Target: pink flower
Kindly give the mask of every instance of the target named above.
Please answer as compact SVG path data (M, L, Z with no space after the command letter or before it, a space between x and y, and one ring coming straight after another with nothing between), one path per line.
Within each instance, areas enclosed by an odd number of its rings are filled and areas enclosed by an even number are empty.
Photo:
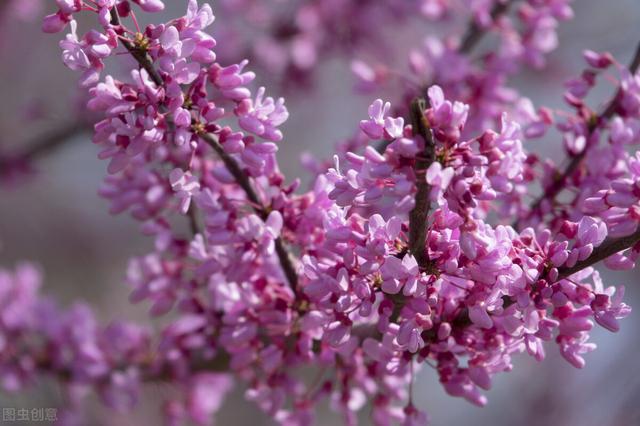
M577 368L584 368L586 363L582 355L595 350L597 346L593 343L587 343L588 335L585 334L576 339L560 339L560 347L562 356L572 365Z
M160 0L132 0L136 3L145 11L148 12L158 12L164 10L164 3Z
M180 201L180 211L184 214L188 213L192 197L198 194L200 189L200 185L198 179L189 172L185 172L180 169L173 169L169 176L169 180L172 188L177 194L177 196Z
M469 316L472 322L478 326L482 328L488 329L493 326L493 322L486 309L484 305L484 301L469 307Z
M402 117L394 118L387 115L391 106L389 102L383 103L382 99L376 99L370 106L368 110L369 116L369 120L362 120L360 123L360 128L370 139L381 139L383 138L391 140L402 136L404 127L404 120Z
M256 78L254 72L243 72L244 67L249 63L246 59L238 64L231 65L223 68L215 64L209 72L213 83L221 90L224 96L235 101L240 101L251 96L251 93L245 86Z
M438 136L448 140L455 140L460 137L460 133L464 127L468 116L469 106L457 101L453 103L449 101L445 100L444 94L442 90L439 86L431 86L428 90L428 94L431 108L431 112L429 116L429 121Z
M431 198L435 200L440 200L443 194L447 189L454 175L454 170L450 167L443 168L440 162L434 161L426 172L426 178L427 182L431 187Z
M66 14L61 11L57 12L59 13L52 14L45 17L42 24L42 30L47 33L56 33L62 31L64 28L71 20L70 16Z
M284 104L284 99L281 98L276 101L270 97L264 98L265 89L262 86L258 91L254 101L247 99L242 100L236 108L234 112L239 118L239 125L245 130L255 134L265 139L275 142L282 140L282 132L276 128L287 120L289 114Z
M199 425L205 425L210 424L211 418L220 408L226 395L233 387L233 383L231 377L227 374L205 373L200 373L192 378L188 387L187 408L190 418Z
M405 293L410 293L415 291L415 287L419 278L419 267L414 257L410 254L406 254L402 259L395 257L388 257L381 268L383 282L382 287L383 291L390 294L397 294L405 287Z
M595 68L606 68L614 63L612 56L606 52L602 53L598 53L591 50L585 50L583 54L585 59L589 65Z

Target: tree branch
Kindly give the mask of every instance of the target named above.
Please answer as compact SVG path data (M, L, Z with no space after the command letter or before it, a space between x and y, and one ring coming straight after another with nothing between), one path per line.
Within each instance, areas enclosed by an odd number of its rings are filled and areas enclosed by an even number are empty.
M622 94L622 90L623 89L619 88L614 97L610 102L606 108L599 117L600 120L607 120L613 117L616 111L618 104L618 100ZM637 72L640 67L640 44L636 45L636 50L632 59L628 67L629 71L633 74Z
M633 234L606 242L594 250L590 257L569 268L560 268L557 282L570 276L614 254L632 247L640 241L640 227ZM216 357L208 360L196 360L190 363L191 372L206 371L229 372L230 355L221 350ZM155 366L149 361L143 361L139 365L142 381L151 382L166 381L174 375L169 365ZM72 371L64 369L57 369L48 358L44 357L36 362L37 368L52 373L65 380L71 378ZM374 324L368 324L355 327L351 333L361 339L371 337L379 339L381 336ZM472 324L468 314L468 310L464 307L452 322L455 326L465 328ZM394 301L394 310L391 320L396 322L405 299L401 297ZM505 296L505 303L510 304L515 302L512 297ZM319 353L320 348L314 348L314 353Z
M429 260L428 253L426 249L427 221L430 205L429 199L430 187L426 180L426 172L435 159L435 145L429 125L424 115L426 107L426 102L424 98L417 98L412 101L410 111L413 134L415 138L420 137L424 142L424 151L416 157L414 168L417 190L415 198L415 205L409 216L409 251L416 259L419 265L424 269L428 266Z
M268 209L264 207L262 201L260 200L247 175L242 169L236 160L226 152L215 135L207 133L204 133L199 136L211 146L223 162L238 184L243 190L253 206L256 213L264 220L268 217ZM281 238L279 236L275 241L275 248L282 268L293 291L297 294L298 288L298 275L296 271L292 257Z
M567 277L609 257L614 254L632 247L640 241L640 227L633 234L615 239L605 241L603 244L596 248L588 258L582 261L578 262L572 267L568 267L558 268L559 276L558 281Z
M242 189L245 193L248 199L254 207L254 211L264 220L268 217L269 212L267 207L264 206L252 184L249 177L234 158L226 152L220 143L217 136L209 133L199 133L200 138L206 142L211 146ZM280 237L275 240L275 248L280 264L294 294L298 295L298 275L291 255ZM147 71L155 83L159 86L164 86L164 81L154 66L152 60L145 50L138 47L132 42L121 38L120 40L125 47L132 55L141 67ZM111 23L115 26L120 26L120 21L115 7L111 9Z
M170 365L154 365L152 360L153 356L149 354L148 360L141 361L135 365L139 370L141 381L147 383L162 382L170 380L174 375ZM190 370L194 372L229 372L230 357L226 352L220 351L214 358L206 360L195 360L189 363ZM68 368L60 368L46 355L35 361L35 368L56 376L65 381L69 380L73 378L73 371Z
M25 143L26 147L14 153L0 153L0 173L5 167L9 167L11 162L29 163L38 157L42 156L63 145L75 136L87 130L87 126L83 123L78 122L69 124L61 128L50 131L46 135L37 137L34 142Z
M481 40L487 32L486 30L478 26L474 19L472 18L465 34L463 37L457 52L463 54L468 54ZM507 12L509 8L516 0L507 0L503 3L496 3L490 12L491 20L494 21L499 17Z

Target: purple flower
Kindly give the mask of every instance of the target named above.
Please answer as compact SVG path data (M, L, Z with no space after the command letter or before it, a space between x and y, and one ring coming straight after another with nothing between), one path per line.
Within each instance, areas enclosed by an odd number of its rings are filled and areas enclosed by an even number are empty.
M201 373L194 376L190 382L188 387L187 410L191 419L199 425L205 425L210 424L211 418L220 408L226 395L233 387L233 382L229 375L225 374L207 373Z
M145 11L148 12L158 12L164 10L164 3L160 0L132 0L136 3Z
M404 119L401 117L395 118L388 116L389 111L391 106L389 102L383 103L382 99L376 99L370 106L368 110L369 120L362 120L360 123L360 129L370 138L375 140L384 138L390 140L398 138L403 135L404 127Z
M356 424L357 413L370 398L374 423L424 425L428 416L417 410L405 391L419 364L431 363L447 393L483 407L495 374L511 370L515 352L544 359L546 342L556 342L565 358L576 367L584 366L583 355L596 347L587 340L595 323L615 332L630 309L622 300L624 290L604 286L598 272L583 266L605 258L607 267L631 268L640 255L635 234L640 222L640 157L628 154L640 136L640 78L619 65L609 54L584 53L589 68L566 85L565 100L569 109L556 124L549 108L538 107L506 84L522 66L542 67L546 54L557 46L557 23L572 17L568 0L522 2L516 13L504 14L490 1L473 1L467 15L477 31L494 33L497 48L473 61L468 40L454 34L445 40L429 37L409 54L410 75L400 75L390 56L366 50L385 45L378 31L391 22L397 26L416 14L440 20L455 12L446 1L386 2L305 2L291 7L291 19L284 24L275 11L255 1L226 1L217 6L226 13L216 40L206 32L215 19L212 7L189 0L185 16L142 28L126 0L57 0L58 10L43 21L44 30L57 33L70 23L70 32L60 44L65 65L80 74L90 110L99 116L92 139L109 165L100 194L109 200L111 213L130 212L153 242L151 253L131 260L127 275L133 303L149 300L151 316L171 313L156 342L146 329L119 322L102 328L84 304L63 310L37 294L40 279L31 267L0 273L0 380L7 389L18 389L42 372L66 379L71 389L93 387L113 409L132 408L143 380L164 380L184 387L184 399L166 402L166 421L209 424L232 383L231 374L247 384L246 397L283 425L311 424L315 408L324 401L343 415L345 424ZM310 189L283 174L276 155L288 112L283 99L268 98L261 86L253 96L249 85L257 76L246 69L248 61L293 85L312 76L326 54L345 44L342 28L349 28L349 51L379 59L370 66L349 58L361 84L370 89L384 84L398 99L392 116L391 103L375 99L356 133L336 147L333 168L321 158L304 161L314 174ZM553 123L561 134L570 167L527 151L527 140L543 135ZM585 102L606 68L622 77L613 102L597 118ZM432 137L415 137L403 117L421 114ZM75 14L95 14L96 27L79 36ZM426 86L429 104L425 111L405 110ZM322 379L310 385L297 374L310 367L322 369ZM163 1L133 0L146 13L164 9ZM123 53L129 56L123 72L107 63ZM260 23L258 38L233 29ZM420 197L426 184L430 191L427 202ZM415 212L428 211L416 226ZM530 202L530 186L541 195Z
M180 211L185 215L189 209L192 197L198 194L200 189L200 185L198 179L193 176L189 172L185 172L180 169L175 169L169 174L169 179L172 188L177 194L177 196L180 201Z
M289 114L284 104L284 99L281 98L276 101L270 97L264 98L265 89L262 86L258 91L254 101L247 99L242 100L238 105L234 112L239 118L239 125L245 130L255 134L265 139L275 142L280 141L283 137L281 131L276 129L287 120Z
M382 288L386 293L393 294L399 293L403 288L406 295L415 292L416 285L420 275L418 264L412 255L406 254L402 259L392 256L386 259L380 270L382 275Z

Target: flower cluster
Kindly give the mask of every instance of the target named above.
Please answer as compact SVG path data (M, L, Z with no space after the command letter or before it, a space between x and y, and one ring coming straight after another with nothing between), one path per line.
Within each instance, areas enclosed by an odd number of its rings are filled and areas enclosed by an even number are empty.
M218 7L218 12L222 17L220 24L214 31L218 39L225 41L219 48L220 55L224 60L234 62L250 57L255 64L285 84L300 83L296 86L303 86L313 81L313 77L323 57L338 53L347 54L388 54L389 47L379 29L381 25L386 27L410 23L412 17L421 16L428 20L440 20L448 16L452 1L446 0L392 0L388 1L312 0L303 2L292 0L225 0ZM249 29L258 29L258 33Z
M408 56L409 69L397 78L398 72L392 72L400 59L391 55L377 55L390 60L354 61L352 69L360 81L359 87L369 90L389 86L396 90L402 89L406 97L421 96L424 89L433 84L439 84L449 97L477 106L478 110L470 119L468 130L478 132L500 120L504 111L519 112L521 125L528 138L539 137L550 124L547 109L534 110L529 100L507 85L509 78L525 66L540 68L545 65L545 55L555 49L558 43L556 32L558 23L572 18L571 0L547 1L536 1L491 0L464 2L472 12L470 28L460 36L441 38L430 35L425 38L421 46L412 49ZM486 34L491 36L494 47L483 52L480 58L472 61L468 54ZM455 2L427 1L428 9L446 12ZM439 19L446 18L448 14L439 12L435 14ZM512 16L507 13L511 9L515 10ZM403 105L398 105L399 110L403 110Z
M400 132L381 155L369 147L362 158L347 154L351 168L347 171L330 170L328 177L335 187L328 194L341 208L330 215L331 221L325 221L326 249L333 254L331 262L318 257L306 259L306 276L311 279L309 296L320 306L326 306L329 344L346 346L365 324L375 324L383 340L367 337L361 347L383 370L404 377L412 361L433 363L447 392L483 406L487 400L479 391L490 387L492 375L512 369L511 354L525 351L539 360L544 357L543 342L555 338L564 357L577 368L584 365L582 354L596 347L586 341L594 320L609 330L618 330L617 320L630 312L613 287L604 289L598 273L590 267L568 277L564 271L588 259L608 235L606 222L586 215L578 222L565 221L560 233L526 228L519 232L509 226L493 226L485 220L490 209L500 210L503 203L511 213L518 206L511 195L523 173L527 156L518 137L517 125L504 120L501 133L486 131L481 136L468 141L462 139L469 106L446 101L436 85L428 90L431 106L422 116L430 123L436 161L425 170L416 170L417 154L424 152L426 139L413 137L413 150L397 152L410 128ZM430 186L430 205L435 206L426 225L428 237L422 253L409 252L407 211L416 207L411 196L406 204L395 196L398 188L418 186L421 178ZM360 125L368 135L384 131L386 110L380 100L371 105L370 119ZM381 174L384 184L370 178ZM418 263L419 253L428 260ZM603 312L597 305L604 301ZM345 311L357 314L345 317Z
M536 174L543 175L541 182L543 192L532 207L522 212L522 223L537 224L545 222L556 231L562 232L569 236L575 235L576 229L566 226L566 220L577 221L586 214L604 223L611 237L625 237L635 233L640 217L637 213L638 157L628 152L640 143L638 131L640 123L640 112L638 101L640 97L640 86L634 63L631 70L620 64L609 54L586 51L584 56L588 66L580 76L567 82L564 99L574 112L563 121L557 123L570 163L566 170L561 170L551 159L533 168L529 180ZM621 77L617 93L599 112L587 104L586 97L597 84L598 78L602 73L614 66ZM615 269L628 269L633 267L638 253L635 249L611 257L606 260L607 265ZM573 193L565 199L562 194Z
M131 323L99 327L87 307L78 305L65 312L38 295L39 277L31 266L0 272L0 380L7 390L17 390L44 373L59 378L73 397L62 421L70 425L81 421L81 394L74 388L93 388L114 410L132 408L144 381L166 381L183 389L179 396L164 402L164 416L168 424L209 424L236 379L245 383L245 397L282 425L312 425L316 407L326 400L348 425L357 423L357 413L369 402L374 424L423 425L428 419L409 389L419 366L434 367L446 392L482 407L495 374L512 370L512 355L525 352L539 361L545 357L545 342L555 341L563 357L574 367L584 367L584 354L596 348L588 338L594 322L613 332L631 309L623 302L624 287L605 286L593 265L602 259L611 268L633 267L639 254L640 157L626 154L640 133L640 78L634 66L624 70L610 55L587 52L588 71L568 84L565 99L576 112L558 125L573 166L563 172L525 150L525 140L542 135L554 121L549 111L506 91L503 84L518 64L543 65L542 55L555 46L555 25L571 15L567 1L527 1L518 7L519 30L505 15L511 2L472 2L471 33L450 46L427 43L428 56L413 55L412 67L424 83L416 101L393 109L384 100L373 101L354 138L338 147L334 168L315 163L313 184L305 191L297 180L289 184L279 169L276 154L288 113L283 100L266 96L264 87L254 92L247 60L222 65L217 56L218 41L206 31L215 22L212 7L189 0L185 16L140 28L129 0L58 0L58 11L44 19L45 32L70 31L60 44L64 64L80 74L80 86L88 93L88 108L101 116L92 136L109 171L99 193L110 201L112 213L129 212L155 244L151 253L131 259L125 279L132 288L130 302L148 304L150 316L166 316L157 336ZM298 16L300 28L338 31L324 20L357 12L364 23L375 2L328 2L310 2ZM616 65L623 76L617 94L602 114L592 113L584 100L600 71ZM501 50L472 65L466 54L481 34L494 31L501 36ZM451 14L449 1L388 2L394 10L418 7L428 18L439 19ZM313 50L295 29L292 56L306 65ZM75 17L79 13L95 14L98 25L80 37ZM127 54L126 73L105 75L106 63ZM527 208L525 194L533 182L543 186L540 201ZM131 1L148 13L163 9L162 1ZM563 188L572 188L575 199L565 206L554 199ZM445 67L461 73L443 82ZM257 7L259 2L245 1L230 4ZM602 134L610 135L607 145L598 143ZM425 85L433 79L443 85ZM499 119L500 131L491 129Z

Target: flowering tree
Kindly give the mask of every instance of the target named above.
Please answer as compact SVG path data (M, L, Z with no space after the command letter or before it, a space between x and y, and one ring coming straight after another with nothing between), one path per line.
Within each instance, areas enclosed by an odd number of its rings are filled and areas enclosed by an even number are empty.
M585 52L586 70L566 85L565 100L570 109L557 118L507 86L509 77L525 67L543 68L545 54L555 48L557 23L573 16L567 0L407 1L328 0L290 1L294 16L282 18L277 1L227 0L219 5L237 16L224 22L217 40L206 31L215 20L212 8L189 0L184 17L141 27L135 13L161 11L161 0L56 0L58 10L43 20L45 33L68 32L60 43L64 65L78 72L89 110L99 116L92 137L109 172L99 193L110 201L112 213L129 212L155 243L150 254L131 259L126 278L133 287L131 302L148 302L151 316L170 315L158 336L141 325L119 322L101 327L84 304L65 311L38 293L40 275L28 263L0 273L0 377L5 390L18 391L45 374L58 379L72 397L60 420L64 425L80 423L81 389L93 388L111 409L132 409L142 382L168 382L184 389L180 397L162 406L167 424L209 424L235 379L246 383L246 396L277 422L288 425L313 424L315 407L327 400L349 425L357 422L356 414L369 400L373 424L425 425L428 416L412 402L414 373L423 365L435 369L446 392L483 406L494 375L512 369L511 355L519 352L543 360L546 341L554 340L564 358L577 369L585 366L584 354L596 348L588 339L594 322L614 333L631 310L623 301L624 288L606 286L593 266L601 261L611 269L632 269L640 252L640 155L628 153L640 140L640 50L627 68L607 53ZM353 137L337 145L333 161L305 160L314 177L309 190L281 175L276 154L288 113L283 100L267 96L266 88L251 89L255 75L244 55L280 81L310 81L321 57L338 52L350 56L360 90L393 89L395 105L376 99ZM455 32L441 39L431 37L410 52L408 72L394 71L392 59L365 62L382 46L379 29L417 16L449 23ZM564 167L526 151L525 144L556 126L568 158ZM600 107L590 107L585 98L605 72L618 73L617 92ZM4 176L42 150L42 144L17 156L0 157ZM258 15L262 31L253 39L240 31ZM76 15L89 14L94 26L80 33ZM456 17L466 11L470 23L461 32ZM478 51L490 35L497 44L493 50ZM122 71L107 71L108 60L117 63ZM53 137L53 145L67 138L67 133ZM531 202L527 192L540 193Z

